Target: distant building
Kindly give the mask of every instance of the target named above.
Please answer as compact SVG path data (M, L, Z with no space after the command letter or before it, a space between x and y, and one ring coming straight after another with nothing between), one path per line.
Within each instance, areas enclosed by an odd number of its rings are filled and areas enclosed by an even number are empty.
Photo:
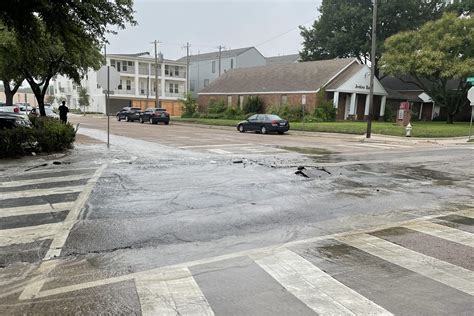
M150 107L155 107L155 67L154 58L140 54L107 54L107 64L115 68L120 74L120 83L117 89L111 95L110 103L111 107L109 113L117 112L121 107L130 106L139 107L143 109ZM158 91L160 106L165 108L173 115L181 115L181 104L178 100L183 97L186 91L186 64L176 61L166 59L159 62L158 69ZM105 113L105 103L106 103L104 91L105 87L101 87L97 82L97 72L90 70L81 82L81 87L86 87L90 98L90 106L85 110L96 112ZM69 106L73 108L82 108L79 102L78 86L73 83L69 78L62 76L58 76L52 83L54 95L58 101L62 99L66 100Z
M195 95L204 88L208 86L212 82L219 77L220 74L223 74L229 70L241 68L266 65L266 58L254 47L243 48L228 50L224 50L219 54L218 51L190 56L189 81L190 79L190 90ZM187 62L187 57L178 58L178 62L185 63ZM220 55L220 73L219 75L219 55Z
M337 111L337 120L363 120L369 115L369 102L370 68L366 65L361 64L353 58L281 64L230 70L199 93L198 103L201 110L205 110L212 100L222 100L226 105L242 108L249 96L258 96L263 99L266 108L285 105L300 107L304 104L306 112L312 112L316 106L316 94L321 88L325 88L327 98L332 101ZM374 88L374 118L382 118L385 113L385 106L388 93L376 78Z
M301 61L300 56L299 54L293 54L289 55L285 55L269 57L266 57L266 61L267 65L282 64L287 64L296 63Z

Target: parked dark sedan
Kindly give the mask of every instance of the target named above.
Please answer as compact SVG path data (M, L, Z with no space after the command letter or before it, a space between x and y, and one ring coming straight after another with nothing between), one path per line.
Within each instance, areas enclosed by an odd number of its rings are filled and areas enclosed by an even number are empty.
M248 131L261 132L259 133L265 134L275 132L279 134L283 134L289 130L290 126L288 121L280 118L279 116L271 114L257 114L250 117L246 120L239 123L237 126L238 131L242 133Z
M149 122L152 124L157 124L158 122L162 122L168 125L170 120L170 116L168 112L166 112L166 109L162 108L149 108L144 111L144 112L140 113L140 115L139 119L140 123Z
M5 129L10 129L20 127L31 128L32 125L31 122L26 115L21 114L9 113L0 113L0 130Z
M125 107L115 115L118 121L124 120L128 122L138 120L141 112L141 109L139 108L129 107Z

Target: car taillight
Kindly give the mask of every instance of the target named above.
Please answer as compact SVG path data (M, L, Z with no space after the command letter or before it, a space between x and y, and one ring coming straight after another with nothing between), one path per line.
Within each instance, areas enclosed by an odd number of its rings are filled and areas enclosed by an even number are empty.
M272 126L278 126L278 122L276 120L272 120L271 122Z
M17 107L16 107L13 109L14 113L18 113L19 112L19 108Z

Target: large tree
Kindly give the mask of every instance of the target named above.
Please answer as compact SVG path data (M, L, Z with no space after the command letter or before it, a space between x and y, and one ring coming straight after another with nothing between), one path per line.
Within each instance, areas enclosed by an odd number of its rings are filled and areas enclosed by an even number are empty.
M453 123L453 118L467 102L467 91L470 85L465 81L466 77L474 74L474 17L460 17L454 13L444 14L441 19L429 22L422 26L419 30L402 32L387 39L384 46L385 51L381 61L381 66L384 72L398 77L405 81L414 84L429 94L435 103L448 110L447 123Z
M373 7L372 0L323 0L319 10L320 16L310 28L300 27L303 40L303 48L299 55L303 61L351 57L357 58L363 63L370 62L372 18ZM382 45L385 39L401 31L414 29L431 19L440 17L444 8L445 0L385 0L379 5L378 18L377 39L378 43L376 61L376 73L378 74L377 64L382 52Z
M36 19L36 23L34 27L37 36L27 43L18 40L16 44L20 47L21 53L21 58L20 62L22 71L34 94L37 100L41 115L45 116L44 107L44 99L48 89L50 81L54 76L59 75L67 76L79 84L81 79L89 68L98 69L103 61L100 49L101 45L99 41L86 35L79 29L73 34L70 34L67 41L63 41L58 37L48 31L44 24L40 19Z
M17 39L16 43L21 47L21 60L22 70L37 99L41 115L45 115L44 108L44 96L48 88L51 78L58 74L68 76L78 83L82 74L89 68L97 68L100 64L100 48L106 40L107 33L115 33L117 29L124 28L126 23L135 24L132 0L69 0L55 1L33 0L1 0L0 5L0 21L10 30L15 32Z
M11 106L13 103L13 97L21 85L24 79L24 76L21 69L20 60L20 51L18 47L14 33L0 26L0 80L2 81L6 98L6 104Z

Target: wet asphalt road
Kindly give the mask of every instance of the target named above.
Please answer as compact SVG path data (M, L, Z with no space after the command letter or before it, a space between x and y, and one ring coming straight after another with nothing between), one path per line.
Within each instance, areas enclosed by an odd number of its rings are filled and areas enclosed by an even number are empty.
M472 145L437 145L363 144L353 137L314 137L241 134L237 132L175 125L157 126L113 122L112 148L105 148L104 119L76 118L81 121L81 133L96 141L77 146L69 155L2 163L0 178L0 273L3 287L0 291L0 314L95 314L99 313L146 314L212 314L259 315L375 313L413 314L470 314L473 309L473 192ZM47 166L24 171L45 159ZM305 166L305 177L295 174L298 166ZM63 162L53 166L52 160Z

